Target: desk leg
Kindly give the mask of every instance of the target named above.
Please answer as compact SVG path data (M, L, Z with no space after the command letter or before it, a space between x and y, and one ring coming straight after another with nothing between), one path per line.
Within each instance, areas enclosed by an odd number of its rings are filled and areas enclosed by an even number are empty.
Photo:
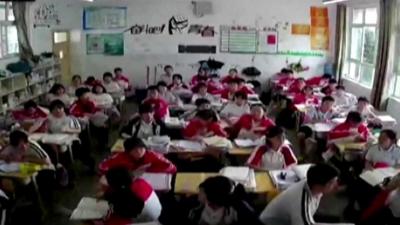
M37 174L36 174L32 176L32 182L34 186L35 191L37 195L38 199L39 206L41 210L45 215L46 211L42 197L39 190L39 186L38 186L36 178Z

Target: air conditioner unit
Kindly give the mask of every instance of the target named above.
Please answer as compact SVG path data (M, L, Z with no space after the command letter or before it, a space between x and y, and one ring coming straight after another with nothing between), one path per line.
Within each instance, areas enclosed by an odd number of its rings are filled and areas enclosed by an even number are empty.
M203 17L201 16L212 14L213 11L212 2L208 1L194 1L193 3L192 1L193 7L193 11L194 15L198 17Z

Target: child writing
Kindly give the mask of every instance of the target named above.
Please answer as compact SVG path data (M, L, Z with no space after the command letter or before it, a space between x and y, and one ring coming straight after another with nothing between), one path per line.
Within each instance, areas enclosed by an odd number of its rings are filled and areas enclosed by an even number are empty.
M301 92L296 94L293 99L293 103L296 104L310 104L317 105L319 104L319 100L318 99L313 93L313 88L309 86L305 86Z
M50 90L48 95L46 96L47 98L47 102L49 105L52 101L57 100L61 100L68 108L72 103L73 101L67 93L66 94L65 87L61 84L56 84L58 83L54 84Z
M189 121L188 125L183 129L183 135L185 139L202 141L201 140L207 137L216 136L227 137L227 133L223 129L219 123L217 114L213 110L207 109L206 110L202 110L197 113L195 118Z
M120 68L118 67L114 69L115 78L114 79L123 90L130 90L132 86L131 85L129 79L126 75L123 74L123 70Z
M386 167L400 167L400 149L397 145L397 137L396 133L392 130L382 130L379 136L378 140L378 144L371 146L367 151L365 158L366 159L365 166L366 169L370 169Z
M234 95L238 90L239 92L239 82L236 78L235 80L230 80L232 81L228 82L228 87L221 91L220 96L221 94L221 98L228 100L233 100Z
M321 105L319 106L313 106L307 109L307 111L304 119L304 123L312 123L312 124L320 122L328 122L337 116L336 112L333 109L334 101L333 97L329 96L325 96L322 100Z
M228 121L232 121L231 120L232 117L237 119L243 115L246 114L250 113L250 107L247 101L247 94L246 94L242 92L236 92L234 96L234 100L227 103L223 108L220 113L221 117L222 117Z
M111 73L109 72L107 72L103 74L103 85L106 91L112 95L112 96L117 97L122 96L124 92L124 88L119 85L117 81L114 81Z
M239 78L240 78L238 74L238 70L235 68L231 68L226 76L222 78L221 83L226 84L233 80L235 80Z
M144 104L148 104L152 106L154 109L154 118L157 120L164 120L169 114L169 108L168 104L164 99L160 97L159 92L157 86L152 86L148 87L148 96L143 102Z

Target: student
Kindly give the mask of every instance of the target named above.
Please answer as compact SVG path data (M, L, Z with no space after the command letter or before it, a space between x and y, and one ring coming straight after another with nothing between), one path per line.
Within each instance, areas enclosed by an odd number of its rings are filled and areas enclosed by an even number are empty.
M94 102L96 106L100 108L105 109L113 107L113 102L114 102L112 97L109 93L108 95L106 88L103 85L99 84L95 84L92 89L92 95L90 95L90 99Z
M164 120L169 114L169 109L168 104L164 99L160 97L157 86L151 86L147 88L148 92L148 96L143 102L144 104L148 104L152 106L154 109L154 118L157 120Z
M49 107L50 113L47 120L48 125L47 125L49 133L58 133L79 134L81 131L81 127L79 121L73 117L66 115L65 110L65 106L63 102L59 100L52 101Z
M278 170L285 169L293 165L297 164L297 160L290 146L284 143L285 141L285 137L284 132L282 128L275 126L273 126L268 128L265 135L266 139L266 144L260 147L253 151L247 162L249 166L255 169L262 170Z
M94 85L102 82L98 81L100 80L95 80L97 79L93 76L88 76L85 82L86 83L84 83L87 88L92 88L93 86Z
M106 220L105 224L114 225L128 225L134 222L144 222L157 221L161 213L162 207L156 194L150 184L142 178L133 178L128 170L122 167L118 167L112 168L105 175L108 186L103 196L111 205L113 209L112 213Z
M248 95L252 95L255 94L254 90L246 85L246 83L244 79L240 78L236 80L238 80L238 91L245 93Z
M373 111L373 109L369 102L369 100L365 97L359 97L357 101L357 102L356 106L352 107L351 111L356 111L360 113L363 119L369 123L377 120L377 117Z
M228 100L233 100L234 95L238 90L239 92L239 82L236 78L235 80L230 80L232 81L228 82L228 87L221 91L221 98Z
M187 224L194 225L241 225L246 224L257 225L261 224L257 217L255 212L244 199L245 195L244 187L241 184L235 185L235 183L228 178L221 176L215 176L207 179L199 185L200 192L199 197L200 206L198 206L190 211Z
M303 90L306 85L305 79L303 78L298 78L289 86L288 93L294 95L299 93Z
M114 73L115 75L114 79L123 90L129 90L131 89L131 85L129 79L126 75L123 74L123 70L120 68L118 67L114 69Z
M308 108L304 119L304 123L309 123L328 122L337 116L336 112L333 109L334 101L333 97L329 96L328 96L323 97L323 98L320 106L315 106Z
M166 83L167 84L173 83L172 82L172 78L174 70L172 66L170 65L166 65L164 68L164 73L160 75L159 82L161 82L161 81Z
M301 92L294 95L293 102L295 104L305 104L309 105L310 104L317 105L319 104L319 100L313 93L313 88L310 86L305 86Z
M18 122L21 123L22 127L30 133L37 132L42 132L47 129L46 128L44 122L47 117L47 112L46 112L42 109L32 100L25 102L22 110L15 110L11 112L13 119Z
M197 75L194 75L191 80L190 85L193 87L197 85L200 81L205 81L203 80L207 81L208 79L208 70L202 67L201 66L198 70L198 71Z
M189 121L188 125L183 129L183 135L185 139L196 140L201 140L207 137L216 136L227 137L227 134L220 125L218 121L218 116L213 110L207 109L206 110L202 110L197 113L195 118Z
M196 109L186 112L182 115L179 117L182 118L186 121L188 121L194 118L198 112L203 110L210 109L211 109L211 103L209 100L201 98L200 98L195 101L195 103Z
M368 139L370 135L369 131L367 127L363 122L360 113L356 112L353 111L348 114L345 122L340 124L335 127L329 132L328 137L329 140L333 141L346 138L347 139L351 138L350 139L350 141L361 142L366 142Z
M88 118L88 119L94 115L96 113L100 111L100 109L96 107L95 103L94 102L90 100L90 90L87 88L80 88L76 90L76 95L77 99L72 105L70 108L70 114L78 118Z
M229 120L230 120L230 118L234 117L238 118L245 114L249 114L250 113L250 109L249 105L247 101L247 94L246 94L242 92L236 92L234 96L234 97L233 101L228 102L223 108L220 113L221 116Z
M321 91L321 92L327 96L331 96L336 90L337 83L336 79L332 78L331 78L328 83L328 85L322 88Z
M325 164L316 164L309 169L307 173L307 179L294 184L271 201L260 215L260 220L266 225L317 225L313 218L315 213L316 213L321 199L323 195L332 193L336 190L338 183L338 171L329 165Z
M342 108L348 108L353 105L355 104L355 96L351 95L353 94L348 93L345 91L345 87L341 85L337 85L339 86L336 86L335 91L331 96L335 99L335 105Z
M82 82L82 79L80 75L75 75L72 77L72 81L71 84L68 88L68 94L72 97L76 96L75 95L76 88L77 89L85 86L84 85Z
M283 68L276 78L276 81L279 86L287 87L297 79L294 76L293 70Z
M174 74L172 77L172 82L168 87L172 92L176 92L178 93L184 91L188 91L188 87L187 85L183 83L183 80L182 75L178 74Z
M48 94L46 97L47 103L48 104L55 100L61 100L68 108L72 103L73 101L67 93L66 94L65 87L61 84L56 83L56 84L53 85Z
M183 104L180 98L168 90L167 83L166 83L163 81L159 81L157 84L157 86L160 96L168 103L170 107L173 106L177 107L181 107Z
M233 132L232 136L235 138L239 138L244 139L248 138L253 139L257 139L264 135L266 131L269 127L274 126L274 122L266 116L263 106L260 104L255 104L250 107L251 112L250 114L246 114L240 117L238 121L234 124L233 128Z
M139 138L132 137L124 141L124 147L125 151L120 153L116 153L109 158L100 163L99 168L100 172L104 174L107 171L112 168L119 167L123 167L133 172L144 172L142 171L153 173L166 173L171 174L176 173L176 167L169 161L162 156L162 155L148 149L144 142Z
M113 80L113 77L111 73L109 72L107 72L103 74L103 85L106 91L112 95L116 96L120 96L123 95L124 89L124 88L120 86L120 84L116 81Z
M209 81L207 83L207 89L208 93L213 94L217 94L221 92L224 88L224 85L220 82L218 74L212 74L210 77Z
M214 96L208 93L207 90L207 84L202 82L200 83L198 83L197 86L198 92L194 94L193 94L191 102L194 103L196 100L201 98L209 100L210 102L214 102L215 101Z
M327 85L329 81L332 77L333 76L329 74L325 74L321 76L316 76L311 78L305 81L308 86L315 87L323 87Z
M154 111L153 107L149 104L143 104L139 105L139 116L134 118L130 120L128 124L122 128L121 132L121 136L126 139L129 138L133 137L137 138L146 139L153 136L160 136L161 127L159 123L154 119Z
M367 151L365 158L366 159L365 164L365 169L371 169L385 167L400 167L400 149L397 145L397 137L396 133L392 130L382 130L378 139L378 144L371 146Z
M228 84L230 81L235 80L241 77L238 74L238 70L235 68L231 68L229 71L228 75L226 75L226 76L222 78L221 83L226 84Z

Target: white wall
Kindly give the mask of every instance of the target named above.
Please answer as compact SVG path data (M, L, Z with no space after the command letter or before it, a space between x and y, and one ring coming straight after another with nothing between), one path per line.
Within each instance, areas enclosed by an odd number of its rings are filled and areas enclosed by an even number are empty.
M169 18L174 15L182 15L189 18L189 24L195 24L214 25L218 33L220 25L242 25L262 27L272 25L279 21L287 21L291 23L310 23L310 6L321 6L321 0L223 0L213 1L214 14L198 18L194 16L191 9L191 0L121 0L117 1L95 0L93 4L78 0L37 0L31 7L31 16L35 7L44 2L50 2L55 3L61 20L61 25L50 28L31 28L31 38L35 53L51 50L51 30L70 30L72 35L72 73L77 73L86 76L91 75L100 76L104 71L111 70L117 66L122 67L137 83L144 84L146 64L152 66L151 78L153 78L153 67L159 64L158 73L162 70L161 65L170 64L176 66L176 72L180 72L186 77L190 76L198 69L193 64L199 60L210 57L208 54L177 54L177 44L198 44L219 45L219 35L213 38L203 38L187 34L170 36L165 33L161 35L145 35L133 36L129 33L125 33L125 56L86 55L86 32L82 30L82 7L89 5L119 5L128 6L128 25L143 24L158 25L164 23L168 24ZM286 58L291 62L299 61L300 57L293 57L269 55L256 55L253 64L263 72L263 80L285 66ZM232 66L251 66L253 55L237 54L224 54L218 53L211 56L226 63L224 72ZM310 71L304 73L305 77L323 73L323 67L327 60L332 58L332 52L321 58L315 57L302 58L302 62L311 67ZM292 39L293 50L310 50L310 43L309 38L300 36ZM331 44L330 49L334 49L335 6L330 6L330 16Z

